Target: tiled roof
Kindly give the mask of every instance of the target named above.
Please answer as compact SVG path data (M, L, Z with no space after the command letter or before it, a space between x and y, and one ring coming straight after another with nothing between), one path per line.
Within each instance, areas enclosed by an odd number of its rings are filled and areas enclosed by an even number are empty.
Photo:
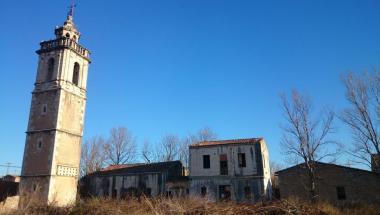
M220 145L237 144L252 144L259 143L259 142L264 139L260 137L261 138L257 138L239 139L224 140L212 141L206 141L200 142L190 145L190 148L204 147L211 146Z
M166 171L172 168L182 168L182 163L179 161L169 161L165 162L161 162L144 164L138 163L140 164L129 164L117 165L113 165L104 169L90 174L91 175L99 175L118 174L126 174L131 173L129 174L140 173L144 173L161 172Z

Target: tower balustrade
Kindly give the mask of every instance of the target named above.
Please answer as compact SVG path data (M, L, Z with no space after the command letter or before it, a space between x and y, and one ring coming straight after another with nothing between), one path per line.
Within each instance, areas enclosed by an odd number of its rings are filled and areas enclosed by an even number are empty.
M89 60L90 54L90 52L86 49L73 40L69 38L60 38L56 39L47 41L44 41L40 43L41 48L37 52L38 54L42 53L49 52L56 49L68 48L74 51L78 54L84 57Z

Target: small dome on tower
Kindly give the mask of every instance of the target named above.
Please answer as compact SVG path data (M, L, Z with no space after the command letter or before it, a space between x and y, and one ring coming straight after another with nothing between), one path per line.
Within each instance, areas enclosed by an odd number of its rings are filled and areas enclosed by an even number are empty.
M77 43L80 37L80 33L77 29L73 21L73 9L75 6L76 5L72 5L68 13L67 18L63 25L63 26L56 28L55 31L56 38L69 38L75 41Z

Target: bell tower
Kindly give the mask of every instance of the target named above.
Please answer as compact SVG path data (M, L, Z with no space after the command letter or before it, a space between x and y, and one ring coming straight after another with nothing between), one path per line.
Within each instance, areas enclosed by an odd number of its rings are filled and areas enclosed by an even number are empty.
M90 57L90 52L79 44L80 34L73 21L73 13L74 5L72 5L63 25L55 29L55 39L41 42L40 49L36 51L39 57L37 73L33 91L23 159L20 187L20 206L31 200L43 204L55 204L59 206L70 204L76 200L79 173L80 157L86 99L86 87Z

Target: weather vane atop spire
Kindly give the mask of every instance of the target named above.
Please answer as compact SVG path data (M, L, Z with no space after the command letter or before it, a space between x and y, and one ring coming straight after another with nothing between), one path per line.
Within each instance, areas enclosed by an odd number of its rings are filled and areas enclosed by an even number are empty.
M74 8L76 7L75 0L72 0L71 3L71 5L69 7L68 16L69 16L73 17L74 13Z

